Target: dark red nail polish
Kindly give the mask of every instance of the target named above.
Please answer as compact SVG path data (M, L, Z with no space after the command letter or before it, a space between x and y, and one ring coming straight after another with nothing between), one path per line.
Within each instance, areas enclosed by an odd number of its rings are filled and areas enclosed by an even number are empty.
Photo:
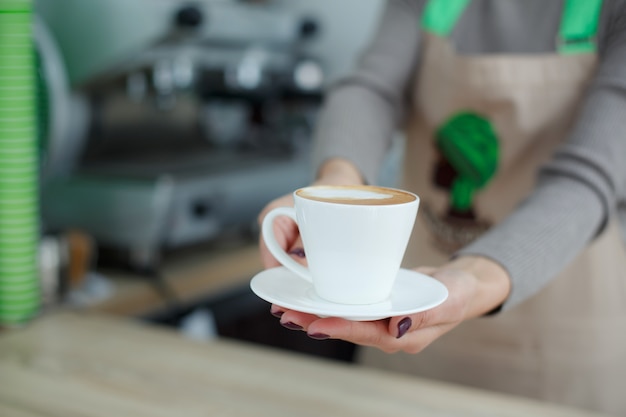
M294 255L298 257L303 258L305 257L305 252L303 248L295 248L290 251L289 250L289 254Z
M281 322L281 325L291 330L302 330L303 328L303 327L295 323L291 322L284 322L286 323Z
M284 311L280 310L272 311L271 309L270 313L275 317L280 318L284 313Z
M326 334L320 333L314 333L312 334L308 334L309 337L316 340L325 340L330 338L330 336Z
M412 324L412 321L410 317L404 317L398 324L397 329L398 327L398 332L397 337L398 339L405 335L410 328Z

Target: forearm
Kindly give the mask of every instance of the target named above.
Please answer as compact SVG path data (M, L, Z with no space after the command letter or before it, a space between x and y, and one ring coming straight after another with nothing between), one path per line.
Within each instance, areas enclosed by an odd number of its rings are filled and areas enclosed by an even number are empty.
M331 159L340 158L351 162L353 166L357 169L365 182L373 184L378 180L380 167L389 147L391 138L395 129L397 116L395 108L368 87L351 83L340 86L329 95L317 127L313 151L313 166L318 167Z
M557 177L544 181L528 200L499 225L457 254L464 256L473 255L493 259L505 269L511 278L511 291L502 309L511 308L541 290L585 248L597 233L605 215L603 204L588 186L577 181Z
M623 162L626 146L623 133L626 129L626 79L623 69L626 62L626 21L613 22L599 66L574 125L563 145L543 168L538 178L537 186L530 196L507 218L484 236L460 252L461 255L478 255L493 259L503 266L511 278L512 288L503 308L509 308L532 296L552 280L601 233L619 204L626 201L626 166Z
M407 103L407 95L415 68L415 63L419 53L420 37L418 22L422 2L412 2L400 0L390 0L383 13L377 31L370 44L363 54L353 72L338 83L329 91L321 113L315 134L315 144L313 152L313 165L318 167L329 159L338 158L349 160L359 171L366 182L377 183L379 169L390 145L393 134L403 119Z

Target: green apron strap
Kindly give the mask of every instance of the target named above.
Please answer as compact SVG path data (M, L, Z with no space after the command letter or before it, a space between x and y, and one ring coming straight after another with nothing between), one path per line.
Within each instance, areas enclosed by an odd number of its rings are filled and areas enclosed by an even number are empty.
M557 51L562 54L592 53L596 51L596 37L602 4L602 0L565 0L557 42ZM421 24L424 30L440 36L448 36L453 30L458 20L471 0L429 0L426 5L422 14Z
M455 26L457 21L471 0L429 0L426 5L422 14L421 24L423 29L434 34L441 36L447 36L451 33Z
M602 0L565 0L564 8L561 21L557 43L557 49L560 54L567 54L592 53L596 51L596 37L602 4Z

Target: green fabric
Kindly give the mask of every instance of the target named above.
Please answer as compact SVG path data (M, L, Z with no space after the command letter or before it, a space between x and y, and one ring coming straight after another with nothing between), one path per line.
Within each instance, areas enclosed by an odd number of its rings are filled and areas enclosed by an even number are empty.
M602 0L566 0L559 30L559 38L557 48L559 53L566 54L591 53L596 51L596 37L602 4Z
M602 4L602 0L565 0L557 43L557 51L562 54L592 53L596 51L596 37ZM421 25L423 29L434 34L444 37L450 35L463 12L471 0L429 0L426 5L422 17Z
M451 206L456 210L462 212L469 210L472 206L473 196L476 190L475 185L468 179L464 177L458 177L454 182L451 189L452 195Z
M426 5L422 17L422 27L429 32L442 36L448 36L454 28L458 19L471 0L430 0Z
M439 128L436 134L436 145L443 156L452 166L456 172L457 176L452 188L452 206L457 209L468 209L471 205L471 200L475 191L483 187L492 179L496 172L499 160L499 142L492 124L483 116L469 112L463 112L454 115Z

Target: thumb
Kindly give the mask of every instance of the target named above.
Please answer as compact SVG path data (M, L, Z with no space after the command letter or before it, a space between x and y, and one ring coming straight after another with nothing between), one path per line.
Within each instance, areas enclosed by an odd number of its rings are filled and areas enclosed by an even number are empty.
M408 332L421 328L427 327L435 322L435 318L433 315L431 310L426 311L407 316L392 317L389 322L389 333L399 338ZM438 268L430 266L423 266L414 269L416 271L426 275L433 276L436 272Z
M438 324L440 318L437 313L439 310L436 306L434 309L430 309L425 311L406 316L390 317L388 328L389 334L394 335L397 339L403 336L408 332ZM422 266L414 269L415 271L433 277L437 272L439 268L431 266Z
M418 272L426 275L433 276L438 269L438 268L430 266L423 266L421 267L415 268L414 270Z
M388 330L389 334L399 339L409 332L428 327L439 323L436 316L433 312L434 309L430 309L422 312L404 316L393 317L389 319Z

